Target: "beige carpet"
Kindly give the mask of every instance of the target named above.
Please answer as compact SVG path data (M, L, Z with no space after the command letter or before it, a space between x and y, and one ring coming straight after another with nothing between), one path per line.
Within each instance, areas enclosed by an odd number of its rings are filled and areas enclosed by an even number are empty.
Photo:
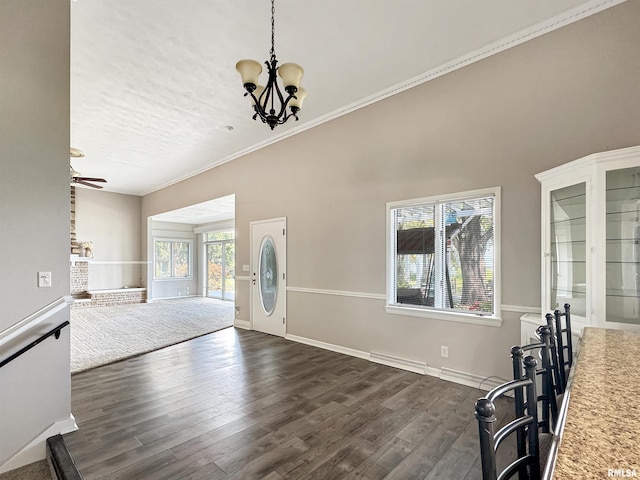
M81 308L71 310L71 372L76 373L110 363L132 357L232 326L234 315L234 302L199 297L155 301L149 304L124 305L109 307Z
M15 470L0 474L0 480L51 480L52 478L47 461L43 460L38 462L30 464Z

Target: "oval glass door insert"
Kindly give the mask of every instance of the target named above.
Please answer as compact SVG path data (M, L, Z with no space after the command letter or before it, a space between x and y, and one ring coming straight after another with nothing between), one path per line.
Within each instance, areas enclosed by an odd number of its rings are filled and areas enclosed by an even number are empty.
M274 241L271 236L265 236L262 241L260 249L259 262L259 287L261 303L264 310L267 316L272 314L276 305L278 284L277 282L278 270L277 259Z

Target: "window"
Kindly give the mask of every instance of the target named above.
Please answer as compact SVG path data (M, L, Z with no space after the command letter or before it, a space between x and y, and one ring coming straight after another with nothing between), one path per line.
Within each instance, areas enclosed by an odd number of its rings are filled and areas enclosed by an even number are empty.
M235 235L234 231L213 231L204 233L206 259L207 281L207 296L227 300L235 300Z
M387 255L388 268L387 312L406 314L494 325L499 323L499 287L498 282L499 268L498 255L499 239L498 216L499 188L443 196L418 199L387 204L389 232Z
M192 242L185 240L155 240L154 245L155 259L154 278L158 279L187 278L191 278L191 262Z
M235 236L235 231L213 231L211 232L207 232L204 234L205 238L205 242L219 241L228 240L234 240Z

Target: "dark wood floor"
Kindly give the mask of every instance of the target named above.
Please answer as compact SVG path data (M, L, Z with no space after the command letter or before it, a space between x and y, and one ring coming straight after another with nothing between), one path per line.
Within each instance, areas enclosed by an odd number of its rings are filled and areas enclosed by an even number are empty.
M476 421L472 413L475 400L483 394L479 390L385 366L255 332L231 328L148 354L72 376L72 410L80 429L64 437L84 479L207 479L269 479L341 479L438 479L467 480L480 478Z

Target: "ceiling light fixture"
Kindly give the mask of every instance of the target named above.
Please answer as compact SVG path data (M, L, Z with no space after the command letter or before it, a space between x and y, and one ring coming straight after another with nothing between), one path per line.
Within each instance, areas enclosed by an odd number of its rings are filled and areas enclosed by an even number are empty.
M271 41L270 60L264 62L267 66L268 78L266 87L258 85L258 77L262 71L262 67L259 62L250 59L240 60L236 65L236 70L240 73L244 87L246 91L245 96L250 95L252 99L255 113L253 117L254 121L258 117L273 130L276 125L284 124L289 118L293 117L298 120L297 114L306 95L306 91L298 86L305 70L300 65L293 63L285 63L278 67L275 52L275 24L274 20L275 10L275 0L271 0ZM281 77L287 96L286 100L277 82L276 73ZM290 112L286 111L289 106Z

